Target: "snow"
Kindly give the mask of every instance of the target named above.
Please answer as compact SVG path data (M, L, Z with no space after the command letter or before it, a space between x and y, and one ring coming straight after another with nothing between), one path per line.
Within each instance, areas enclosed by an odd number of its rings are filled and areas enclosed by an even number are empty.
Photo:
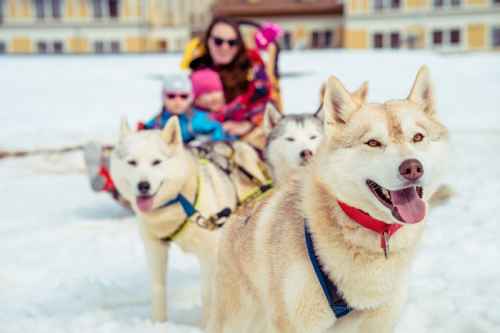
M200 319L199 272L195 259L173 246L169 264L169 323L155 324L151 322L148 272L134 217L117 205L105 194L96 195L89 190L80 153L0 160L0 333L33 332L41 333L76 332L200 332L198 325ZM436 89L439 115L450 129L452 140L452 157L447 180L458 194L450 203L432 211L422 246L411 271L409 297L396 332L498 332L500 328L500 269L496 264L500 255L497 210L499 206L500 176L498 147L500 143L500 125L497 98L500 87L500 58L493 54L475 54L443 56L422 52L386 52L310 51L283 54L281 61L282 88L286 112L311 112L317 107L319 84L333 73L350 89L354 89L367 79L370 84L370 100L376 101L407 96L419 65L428 63ZM160 75L177 70L180 56L0 57L1 124L0 149L33 149L43 147L59 147L84 143L92 139L111 144L117 134L120 116L127 115L131 123L148 117L159 109Z

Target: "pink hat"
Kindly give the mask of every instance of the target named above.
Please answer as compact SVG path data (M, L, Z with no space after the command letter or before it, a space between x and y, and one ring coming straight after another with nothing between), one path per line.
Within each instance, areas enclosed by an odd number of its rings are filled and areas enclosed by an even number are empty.
M201 95L212 92L223 91L223 86L218 73L210 69L202 69L196 71L191 74L191 80L193 89L194 97L195 99Z

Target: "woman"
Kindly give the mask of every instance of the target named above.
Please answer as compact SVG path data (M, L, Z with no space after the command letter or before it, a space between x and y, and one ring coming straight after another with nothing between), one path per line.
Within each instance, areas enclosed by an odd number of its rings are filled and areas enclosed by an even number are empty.
M261 122L266 103L270 100L271 84L268 78L264 62L256 50L246 50L238 24L228 18L214 18L207 30L203 42L205 53L191 61L189 65L192 71L209 68L215 71L219 74L223 85L226 104L220 112L213 114L216 119L223 122L225 130L234 135L242 136L248 133Z

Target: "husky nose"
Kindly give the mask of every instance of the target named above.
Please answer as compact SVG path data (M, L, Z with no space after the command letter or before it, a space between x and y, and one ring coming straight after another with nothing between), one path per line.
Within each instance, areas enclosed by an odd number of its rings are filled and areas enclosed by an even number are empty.
M400 175L404 177L406 179L411 181L415 181L422 177L424 173L424 171L423 166L419 160L415 159L408 159L404 161L403 161L399 167L399 171Z
M148 194L149 191L151 187L149 182L145 181L142 181L138 183L138 189L141 194Z
M300 151L300 156L303 160L308 161L312 158L313 154L313 152L311 150L307 149Z

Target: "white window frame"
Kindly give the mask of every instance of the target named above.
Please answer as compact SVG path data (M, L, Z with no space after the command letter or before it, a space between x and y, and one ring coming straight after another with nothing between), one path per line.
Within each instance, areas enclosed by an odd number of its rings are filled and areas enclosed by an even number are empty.
M58 0L59 6L59 17L54 17L53 14L53 0L31 0L34 2L34 6L35 16L36 20L40 20L44 21L49 20L53 21L62 20L64 15L63 11L64 9L64 0ZM38 17L37 9L37 5L36 2L38 1L43 1L44 15L43 17Z
M376 13L380 13L388 11L398 11L402 10L404 0L398 0L401 2L400 3L399 7L395 8L392 7L392 0L381 0L383 4L382 7L383 8L378 9L380 8L375 7L375 1L372 1L372 9L371 7L372 12Z
M435 6L434 0L430 0L432 1L431 6L431 8L435 10L450 9L458 9L463 7L464 5L464 0L459 0L461 1L460 4L456 5L452 5L452 1L454 0L441 0L443 1L443 5L439 7L440 6Z
M123 45L122 41L119 39L95 39L97 40L93 40L92 44L93 46L93 50L94 54L120 54L124 52ZM98 53L96 47L96 43L98 42L102 42L103 44L103 51L102 53ZM117 42L119 47L119 49L117 53L113 53L112 48L112 42Z
M39 39L35 41L35 45L37 45L37 49L36 50L37 54L63 54L65 53L66 49L65 45L64 40L60 39L51 40ZM39 43L42 42L46 44L47 49L45 53L39 53L38 48L38 43ZM61 42L62 48L62 52L60 53L56 53L54 45L57 42Z
M436 27L429 28L430 37L429 39L430 47L435 50L444 51L451 51L460 50L464 48L464 42L466 38L465 31L464 27L458 26L440 26ZM433 43L433 34L435 30L441 30L443 34L442 40L442 44L438 45ZM451 43L451 30L458 30L460 35L460 39L459 43L455 44Z
M92 6L93 16L94 19L103 20L116 20L120 18L120 10L121 0L116 0L118 8L117 7L118 13L119 14L115 17L111 17L110 14L110 0L93 0L91 6ZM94 4L97 4L95 3L99 3L102 15L103 16L99 17L95 16L95 8Z

